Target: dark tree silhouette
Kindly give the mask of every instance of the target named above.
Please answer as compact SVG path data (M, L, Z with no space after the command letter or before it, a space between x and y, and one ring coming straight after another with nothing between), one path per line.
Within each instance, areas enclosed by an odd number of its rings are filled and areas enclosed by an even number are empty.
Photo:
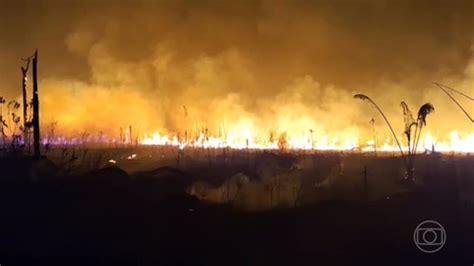
M23 110L23 141L25 145L25 147L28 141L29 126L28 119L28 111L27 90L27 75L31 59L31 57L29 57L25 59L21 59L26 62L26 66L25 67L21 67L22 77L22 90Z
M39 158L41 156L40 145L40 132L39 109L39 100L38 89L37 72L38 54L38 50L36 50L32 59L33 65L33 122L33 140L34 144L33 149L33 154L35 158Z

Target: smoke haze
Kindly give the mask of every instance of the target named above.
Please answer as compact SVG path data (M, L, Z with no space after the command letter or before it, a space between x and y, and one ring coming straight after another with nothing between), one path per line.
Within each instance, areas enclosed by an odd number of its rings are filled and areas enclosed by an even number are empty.
M21 91L21 58L30 55L35 47L39 49L39 65L42 123L58 120L58 131L72 134L103 131L117 137L120 127L131 125L143 132L159 131L174 134L208 127L215 135L238 131L244 136L250 131L258 135L287 132L295 136L305 134L311 129L319 135L328 134L335 136L349 134L367 138L371 133L369 121L374 116L378 130L382 136L389 135L380 117L372 107L351 98L354 93L364 93L376 101L387 114L400 134L404 131L399 101L405 100L415 114L422 103L431 102L437 111L428 118L428 130L443 137L454 129L464 132L472 132L472 125L457 107L430 82L437 81L448 84L473 96L474 74L473 1L385 1L381 0L307 1L71 1L0 0L0 95L10 98L19 98ZM462 102L472 115L474 109L471 102Z

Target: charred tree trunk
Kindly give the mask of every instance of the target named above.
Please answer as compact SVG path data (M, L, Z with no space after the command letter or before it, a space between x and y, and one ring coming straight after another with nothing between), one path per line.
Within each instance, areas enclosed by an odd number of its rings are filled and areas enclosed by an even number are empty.
M28 120L28 116L27 112L28 112L27 91L27 74L29 67L31 57L29 57L25 60L26 62L26 66L25 68L21 67L22 75L22 81L23 111L23 141L25 146L25 148L28 142L28 133L29 129Z
M34 153L33 154L35 158L39 158L41 156L40 147L40 134L39 111L39 98L38 91L37 70L38 52L36 49L33 59L33 114L33 140L34 144L33 149Z

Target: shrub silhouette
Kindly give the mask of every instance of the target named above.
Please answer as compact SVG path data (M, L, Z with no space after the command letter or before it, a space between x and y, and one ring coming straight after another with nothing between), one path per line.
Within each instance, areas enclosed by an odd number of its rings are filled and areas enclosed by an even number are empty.
M397 144L406 169L406 174L405 179L410 181L414 181L414 163L417 149L422 129L426 124L426 118L428 114L434 112L434 106L430 103L426 103L421 106L418 112L417 120L414 119L412 114L407 105L404 101L401 102L401 106L403 110L404 121L405 125L404 135L405 135L407 139L408 149L407 154L405 154L399 140L394 131L389 121L383 112L375 102L369 97L363 94L355 94L354 98L369 102L376 107L384 119L388 126ZM414 133L412 136L412 132Z

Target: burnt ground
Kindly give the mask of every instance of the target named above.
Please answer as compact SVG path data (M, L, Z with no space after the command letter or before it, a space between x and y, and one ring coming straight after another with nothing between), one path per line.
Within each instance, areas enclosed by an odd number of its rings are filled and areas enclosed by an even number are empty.
M1 213L0 226L0 265L378 265L472 265L474 261L474 205L460 199L456 181L436 182L370 201L333 199L291 208L283 208L254 212L239 210L225 204L207 204L184 192L184 187L188 186L195 175L172 168L166 168L152 174L157 178L147 178L141 173L142 178L133 178L119 167L111 167L65 178L49 178L56 170L53 163L44 161L45 171L34 170L30 158L1 158L0 163L1 171L0 198ZM428 219L439 221L447 231L447 244L439 251L432 254L423 253L413 244L413 231L420 222ZM449 180L441 170L436 176L438 180Z

